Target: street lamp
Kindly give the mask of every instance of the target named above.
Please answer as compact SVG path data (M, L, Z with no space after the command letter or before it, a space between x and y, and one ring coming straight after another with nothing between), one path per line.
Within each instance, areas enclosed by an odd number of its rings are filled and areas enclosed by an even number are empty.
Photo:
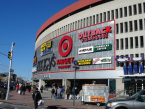
M7 101L10 97L9 94L10 86L10 82L11 72L12 60L13 50L13 46L16 44L12 42L11 51L11 55L10 62L9 71L8 82L7 86L8 84L7 88L7 92L5 100L6 99Z

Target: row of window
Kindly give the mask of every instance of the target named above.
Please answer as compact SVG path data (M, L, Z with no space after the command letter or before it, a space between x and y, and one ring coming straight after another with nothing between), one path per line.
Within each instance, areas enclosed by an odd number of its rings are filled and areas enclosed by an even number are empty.
M62 27L54 31L48 35L50 37L51 35L51 38L55 37L64 33L66 33L70 31L75 30L79 28L85 27L91 25L102 22L110 20L117 19L120 17L120 18L134 15L145 13L145 1L144 3L140 3L124 7L116 9L109 11L94 15L90 16L86 18L84 18L69 24ZM123 25L125 26L125 30L124 30L125 32L132 31L133 31L133 28L132 27L134 23L134 30L137 31L138 29L137 25L139 24L140 25L139 28L141 31L143 28L143 22L141 18L138 22L136 19L133 23L132 21L118 24L116 24L116 32L118 35L119 31L119 24L120 26L120 33L123 33ZM130 28L129 29L131 30L128 30L128 24Z
M133 49L134 47L137 48L143 48L144 46L144 36L134 36L136 37L132 37L126 38L116 39L116 50L117 50L130 49L128 48Z
M116 34L122 33L126 32L124 33L129 32L131 32L141 30L143 30L143 19L138 19L140 20L136 20L122 23L118 24L116 24L115 28L116 26L115 30L116 28ZM145 23L145 18L144 21ZM120 28L119 29L119 27L120 27Z

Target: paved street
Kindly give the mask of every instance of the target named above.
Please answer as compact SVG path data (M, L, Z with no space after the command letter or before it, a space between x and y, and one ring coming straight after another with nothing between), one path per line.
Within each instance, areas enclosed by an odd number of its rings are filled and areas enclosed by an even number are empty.
M98 107L95 105L89 104L83 105L77 100L75 100L75 106L73 106L73 100L57 99L56 101L55 99L50 97L50 91L45 91L41 94L42 96L43 101L44 99L44 106L39 106L39 109L67 109L65 108L70 109L102 109L106 108L103 106ZM34 109L34 104L32 98L32 93L29 93L27 90L25 95L19 95L15 90L10 92L10 100L1 100L0 98L0 109L30 109ZM9 103L12 105L7 105L7 103ZM3 105L3 108L2 107Z

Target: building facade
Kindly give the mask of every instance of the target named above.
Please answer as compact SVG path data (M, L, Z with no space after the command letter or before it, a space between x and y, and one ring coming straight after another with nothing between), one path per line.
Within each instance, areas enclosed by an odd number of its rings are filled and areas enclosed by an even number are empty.
M144 59L144 53L145 55L144 47L145 37L144 39L145 27L145 0L132 0L130 3L130 0L80 0L69 6L57 13L49 19L41 26L36 35L35 50L32 73L33 75L33 81L39 82L39 87L42 85L52 86L53 83L60 85L73 87L73 83L75 74L74 61L77 62L79 69L76 70L76 86L81 88L82 84L90 84L94 82L94 80L96 84L105 84L110 86L110 93L114 93L118 90L129 90L128 87L131 87L135 93L138 89L144 89L145 85L144 76L145 78L144 72L140 74L140 69L138 72L131 75L127 72L127 74L124 74L124 65L129 64L135 64L125 57L133 57L130 59L139 60L137 62L138 66Z

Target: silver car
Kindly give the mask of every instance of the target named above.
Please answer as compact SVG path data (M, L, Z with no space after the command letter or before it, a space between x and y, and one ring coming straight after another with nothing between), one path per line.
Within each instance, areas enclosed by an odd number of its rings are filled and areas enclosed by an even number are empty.
M123 99L118 99L120 98L113 99L108 101L105 106L106 108L107 109L145 109L145 90L142 90L136 93L130 97Z

